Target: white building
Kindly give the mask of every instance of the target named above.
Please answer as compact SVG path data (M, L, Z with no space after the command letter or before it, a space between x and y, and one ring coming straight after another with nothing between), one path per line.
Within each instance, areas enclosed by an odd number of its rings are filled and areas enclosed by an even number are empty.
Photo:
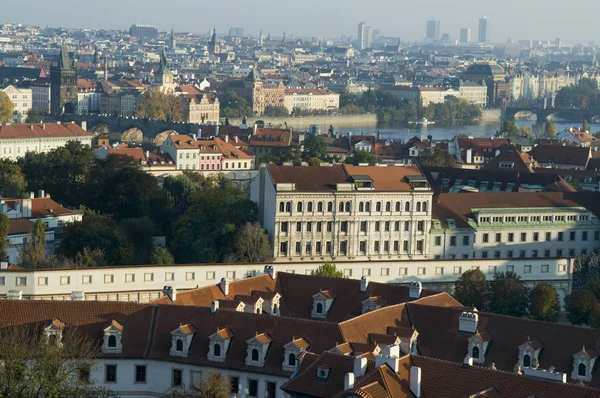
M24 156L28 152L40 153L47 152L58 147L64 146L67 142L75 140L80 142L84 145L91 146L93 136L74 123L62 124L41 123L39 124L16 124L8 126L0 126L0 158L14 160Z
M308 110L316 110L329 111L339 109L339 94L327 89L322 89L316 88L312 89L308 88L297 88L293 89L285 89L284 105L290 113L295 109Z
M27 117L28 112L32 107L32 89L28 88L20 88L10 85L5 88L0 90L1 91L7 94L14 106L13 117L13 123L23 123Z
M51 97L50 84L47 82L38 82L36 81L31 83L29 87L32 91L32 108L37 110L43 113L50 113L50 95Z

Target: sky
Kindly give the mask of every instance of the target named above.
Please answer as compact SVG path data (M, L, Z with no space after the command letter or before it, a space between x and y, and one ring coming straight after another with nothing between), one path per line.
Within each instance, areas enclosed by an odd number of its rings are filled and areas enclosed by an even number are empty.
M397 0L221 0L214 1L196 0L24 0L17 1L0 0L0 23L17 23L55 27L106 29L127 29L132 23L144 23L156 25L160 31L167 31L173 26L176 32L206 33L215 25L219 34L226 34L230 27L244 27L247 34L257 34L262 27L264 33L280 37L285 30L288 35L329 37L356 36L358 22L365 21L384 36L399 37L406 41L420 40L425 37L426 21L430 19L441 20L441 33L449 33L453 39L458 39L460 28L471 27L473 39L477 37L479 16L490 17L489 34L491 41L504 43L508 37L516 39L547 40L562 39L563 44L587 43L592 40L600 44L600 30L596 19L600 11L600 2L596 0L572 0L568 2L553 0L507 0L493 2L489 0L419 0L415 1Z

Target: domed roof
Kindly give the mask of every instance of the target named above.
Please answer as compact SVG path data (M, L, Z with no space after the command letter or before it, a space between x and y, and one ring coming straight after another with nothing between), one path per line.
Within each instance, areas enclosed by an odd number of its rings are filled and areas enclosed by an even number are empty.
M495 81L496 80L504 80L506 73L503 68L494 62L483 62L479 63L476 63L472 65L465 71L465 75L493 77Z

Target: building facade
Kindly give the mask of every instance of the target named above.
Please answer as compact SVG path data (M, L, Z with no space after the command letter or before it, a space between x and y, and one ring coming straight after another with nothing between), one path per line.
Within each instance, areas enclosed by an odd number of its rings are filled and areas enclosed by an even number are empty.
M20 88L10 85L5 88L0 90L0 92L6 93L13 104L14 108L12 117L13 123L23 123L27 117L28 112L32 109L32 89L28 88Z

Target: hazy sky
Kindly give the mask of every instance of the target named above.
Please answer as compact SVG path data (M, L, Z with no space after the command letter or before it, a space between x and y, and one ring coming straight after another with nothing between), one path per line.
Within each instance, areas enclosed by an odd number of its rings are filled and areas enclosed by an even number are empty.
M18 1L0 0L0 23L14 22L44 26L52 26L126 29L133 23L155 24L160 30L169 30L173 25L177 32L184 31L204 33L215 25L218 33L226 33L231 26L245 27L247 33L257 33L261 27L265 33L280 36L284 30L289 34L304 36L356 36L357 25L362 19L386 36L400 37L404 40L421 40L425 35L426 21L434 17L441 21L441 33L448 33L455 39L459 37L459 28L471 27L473 39L477 37L478 18L483 15L490 17L489 35L492 41L504 42L506 38L550 40L561 38L565 44L586 43L593 40L600 42L600 30L597 17L600 13L600 2L596 0L572 0L567 2L555 0L506 0L502 1L478 0L419 0L415 1L383 0L194 0L22 0Z

